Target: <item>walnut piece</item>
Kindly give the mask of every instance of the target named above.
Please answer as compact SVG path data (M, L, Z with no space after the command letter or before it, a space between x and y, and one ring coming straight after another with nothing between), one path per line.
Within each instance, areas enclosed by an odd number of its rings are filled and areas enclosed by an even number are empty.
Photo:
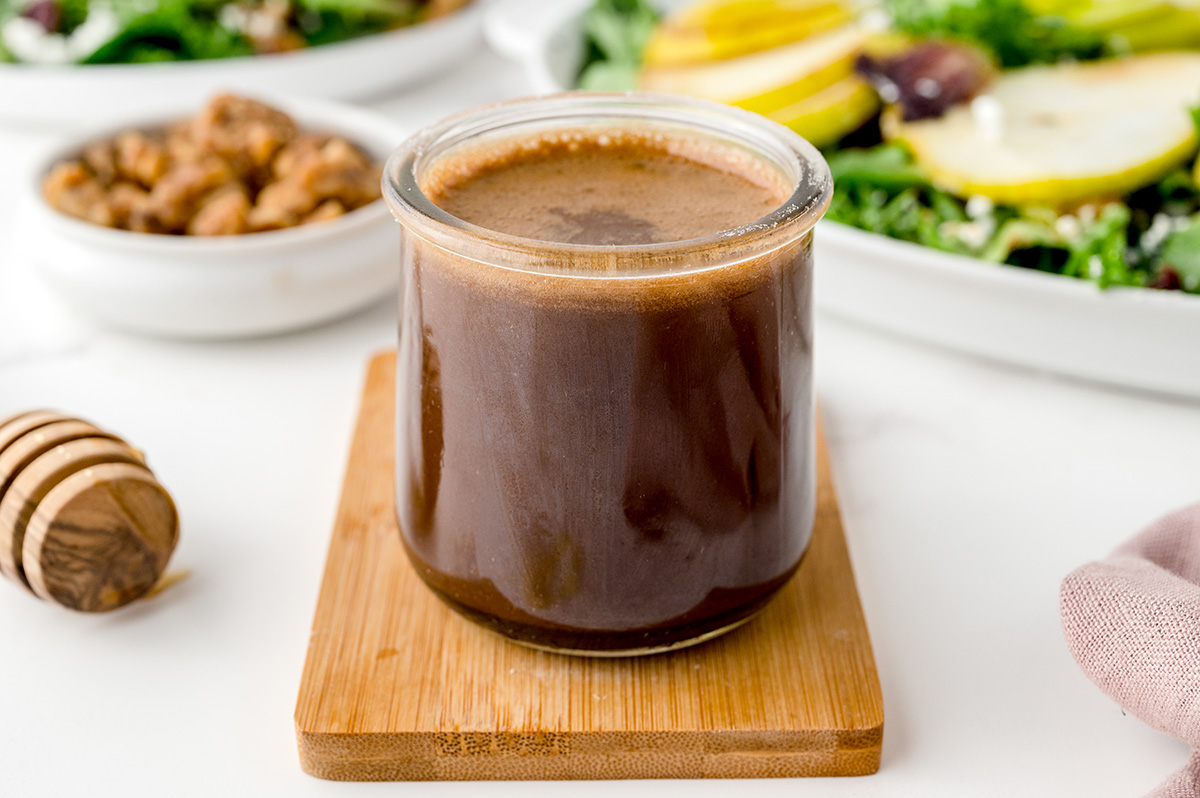
M82 154L83 161L101 183L105 185L111 185L117 176L118 169L115 150L111 141L98 141L90 144L85 148Z
M310 213L303 218L302 223L306 225L330 220L344 215L346 211L345 207L342 203L335 199L330 199L325 201Z
M381 166L345 138L298 129L290 116L256 101L231 95L218 95L196 117L175 122L158 131L123 131L112 140L91 142L77 159L58 164L45 179L43 191L48 202L61 212L102 225L149 233L215 236L275 230L337 218L380 197Z
M115 142L116 164L121 176L148 188L153 186L158 179L168 170L168 161L164 147L158 142L152 140L142 133L135 131L126 131L118 135Z
M251 205L241 187L227 186L211 194L203 203L187 225L186 232L191 235L208 236L232 235L245 232L247 228L247 215Z
M272 173L275 178L283 177L295 171L303 160L309 158L317 156L322 148L328 141L330 137L307 133L302 133L278 151L272 165Z
M201 161L178 164L166 172L150 192L150 207L153 214L168 232L183 232L188 222L196 212L202 199L216 188L235 181L233 172L226 162L216 157L210 157Z
M55 208L69 215L103 226L113 226L114 221L104 188L80 160L57 164L43 183L43 192L46 200Z
M343 210L360 207L379 196L380 171L356 148L343 139L333 137L317 148L315 142L300 143L280 153L274 169L277 179L266 185L258 195L256 209L261 209L258 218L276 220L290 218L300 220L327 200L336 200Z
M192 138L199 147L225 159L241 177L253 177L266 170L276 152L297 134L296 125L289 116L257 101L226 94L213 99L192 123Z
M159 225L150 210L149 193L140 186L130 182L123 181L115 183L108 193L108 204L113 216L113 226L145 232L158 232Z

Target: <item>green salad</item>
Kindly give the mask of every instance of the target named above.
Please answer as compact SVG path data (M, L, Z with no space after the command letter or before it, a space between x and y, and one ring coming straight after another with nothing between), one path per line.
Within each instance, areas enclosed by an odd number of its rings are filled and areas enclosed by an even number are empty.
M643 88L689 94L735 104L789 125L821 147L834 175L835 194L827 219L951 253L1094 281L1099 287L1132 286L1200 293L1200 194L1196 183L1197 115L1190 110L1200 105L1200 11L1155 0L886 0L865 25L862 12L835 0L710 1L666 16L645 0L596 0L584 18L585 56L577 77L580 88L611 90Z
M463 3L425 0L0 0L0 61L45 65L135 63L222 58L280 52L345 40L409 25L454 9Z

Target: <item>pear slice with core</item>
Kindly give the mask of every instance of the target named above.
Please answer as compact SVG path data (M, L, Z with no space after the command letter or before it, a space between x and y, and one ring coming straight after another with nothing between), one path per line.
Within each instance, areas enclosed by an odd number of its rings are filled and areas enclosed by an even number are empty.
M903 123L892 109L882 118L885 137L905 143L937 185L960 196L982 195L1002 204L1063 207L1106 198L1116 198L1155 181L1171 169L1187 161L1197 150L1197 133L1189 108L1200 102L1200 53L1175 52L1144 55L1107 61L1031 67L1003 73L988 88L986 93L938 118Z

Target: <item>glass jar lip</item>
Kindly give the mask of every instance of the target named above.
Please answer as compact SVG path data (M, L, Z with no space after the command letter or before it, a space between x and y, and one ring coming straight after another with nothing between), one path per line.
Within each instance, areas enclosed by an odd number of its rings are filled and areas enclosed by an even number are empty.
M446 245L465 236L485 249L513 253L535 253L541 259L580 257L618 257L623 253L653 255L666 260L702 249L738 249L783 236L789 242L809 232L824 214L832 198L832 175L823 157L812 144L788 128L755 113L719 103L681 96L641 92L612 93L572 91L555 94L518 98L476 107L453 115L418 131L392 152L383 169L383 196L396 219L404 226ZM707 123L710 129L760 153L768 142L795 162L798 177L793 194L771 213L747 224L704 237L652 244L593 245L546 241L503 233L460 219L432 203L420 188L417 175L422 162L438 144L470 141L471 137L516 123L578 122L588 117L682 123ZM519 267L523 271L550 273L559 271L530 264ZM694 270L686 268L671 273L686 273Z

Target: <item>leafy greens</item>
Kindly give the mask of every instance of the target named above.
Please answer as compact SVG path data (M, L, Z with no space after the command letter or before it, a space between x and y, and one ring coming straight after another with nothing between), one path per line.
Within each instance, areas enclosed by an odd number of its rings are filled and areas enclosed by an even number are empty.
M940 37L956 39L977 45L993 55L1002 67L1009 68L1038 63L1050 63L1069 58L1081 60L1098 58L1108 53L1105 38L1097 34L1070 26L1061 17L1036 15L1020 0L885 0L894 29L915 37Z
M1121 200L1084 206L1067 213L1038 206L994 206L982 197L966 201L935 186L903 145L883 142L877 124L871 123L825 151L834 178L835 192L826 218L850 226L940 250L995 262L1090 280L1100 286L1142 286L1200 292L1200 195L1191 166L1179 168ZM1056 15L1035 13L1023 0L883 0L894 28L911 36L956 39L982 48L1004 67L1112 56L1111 38L1105 31L1077 26ZM577 84L582 88L617 90L634 89L642 51L659 15L645 0L596 0L585 16L586 53ZM1200 132L1199 107L1192 112Z
M229 10L241 15L263 13L267 6L259 0L33 0L54 6L55 28L46 32L46 36L70 36L83 25L92 11L114 16L116 29L106 40L98 42L92 51L78 56L79 62L89 64L188 60L248 56L264 51L262 43L246 32L255 26L230 25ZM282 9L268 12L279 15L279 39L290 47L325 44L419 22L425 3L413 0L283 0ZM27 12L32 0L0 0L0 25ZM0 37L0 61L18 61Z
M644 0L597 0L585 13L583 21L586 53L577 81L579 88L600 91L623 91L635 88L643 50L660 17L658 11Z

